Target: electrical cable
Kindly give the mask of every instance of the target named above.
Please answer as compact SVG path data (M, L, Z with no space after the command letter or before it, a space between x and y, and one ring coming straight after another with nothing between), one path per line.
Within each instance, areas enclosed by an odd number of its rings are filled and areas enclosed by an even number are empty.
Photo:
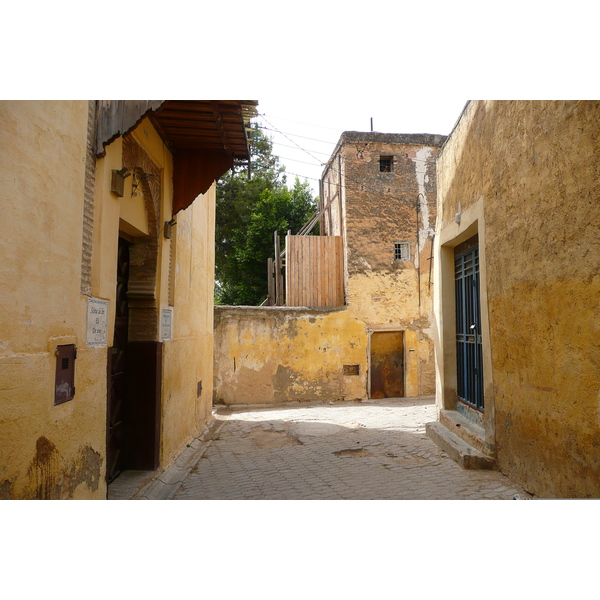
M282 135L287 139L294 144L301 150L307 154L314 160L318 162L320 164L325 164L309 152L303 148L293 140L287 136L287 135L280 131L275 128L276 131ZM272 126L270 127L274 127L266 118L265 120L270 125Z
M295 144L296 147L308 153L309 152L288 137L289 136L305 139L331 145L335 145L339 142L332 142L300 135L295 133L283 132L277 128L265 118L263 119L272 126L268 127L257 125L260 130L272 131L286 137L290 141ZM426 162L428 161L423 159L411 158L415 162ZM275 144L289 147L274 140L270 140ZM314 151L317 153L326 155L326 153ZM313 125L308 125L312 127L320 127ZM312 157L317 161L316 157Z
M333 131L341 132L342 130L338 128L333 128L319 125L309 124L279 117L274 116L269 114L270 119L287 121L289 122L316 128L327 129ZM257 117L265 117L268 116L264 113L258 113Z
M273 129L266 128L258 126L261 129L267 129L280 134L290 141L298 148L310 156L314 160L319 164L314 166L326 166L331 172L339 173L341 179L341 174L338 169L329 164L331 160L324 163L314 156L308 151L291 139L284 133L279 130L263 116L263 118ZM369 186L365 184L364 180L353 180L352 178L344 177L345 182L349 182L355 184L355 188L351 185L332 182L332 185L337 185L340 189L359 190L361 189L381 195L381 191ZM290 175L320 182L322 180L289 172ZM279 157L285 160L289 160L305 164L311 164L304 161ZM391 200L405 201L405 198L399 198L394 196L390 196ZM423 159L409 158L414 162L428 162ZM431 205L432 203L426 197L426 204ZM313 139L302 136L296 136L305 139Z
M279 146L284 147L286 148L297 149L297 146L292 146L273 140L271 140L273 144L277 144ZM309 151L312 152L316 154L322 154L322 155L330 157L331 153L322 152L313 150Z

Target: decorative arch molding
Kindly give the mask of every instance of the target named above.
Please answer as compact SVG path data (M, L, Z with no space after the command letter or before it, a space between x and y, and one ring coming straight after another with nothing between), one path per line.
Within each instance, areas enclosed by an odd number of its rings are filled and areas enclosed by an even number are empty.
M159 312L156 297L156 292L160 231L161 185L162 172L145 151L129 134L123 138L123 166L131 171L140 170L151 177L141 177L140 188L143 194L148 224L149 235L134 238L130 250L130 264L128 290L129 316L129 341L158 341L159 325Z

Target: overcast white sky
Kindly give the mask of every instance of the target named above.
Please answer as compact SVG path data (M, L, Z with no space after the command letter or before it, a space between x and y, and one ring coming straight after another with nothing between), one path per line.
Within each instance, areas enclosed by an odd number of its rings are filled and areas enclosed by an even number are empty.
M309 0L293 4L262 0L207 3L104 0L101 11L58 0L54 3L32 2L4 7L5 26L0 44L5 58L0 66L0 98L48 98L205 99L230 98L258 100L263 124L287 135L272 132L276 149L293 181L294 173L307 178L316 191L323 168L343 130L369 131L372 117L375 132L449 134L468 99L599 98L596 74L597 55L595 21L589 13L589 3L573 0L568 6L534 2L507 0L500 6L473 0L413 2L346 3Z
M268 93L263 99L259 99L259 112L261 117L255 120L273 140L275 154L279 156L289 175L287 183L292 184L296 175L309 183L317 195L318 183L324 169L323 165L329 158L343 131L370 131L372 118L374 131L389 133L420 133L449 134L466 103L466 99L449 99L437 98L427 99L409 98L393 95L364 99L352 95L346 99L330 96L300 100L293 104Z

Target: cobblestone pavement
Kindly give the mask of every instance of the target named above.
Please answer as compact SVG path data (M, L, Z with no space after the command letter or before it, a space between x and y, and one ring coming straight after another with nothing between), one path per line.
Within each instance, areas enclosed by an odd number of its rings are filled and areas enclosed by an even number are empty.
M517 494L524 500L532 497L498 471L464 470L425 436L425 424L436 419L434 400L429 397L325 404L299 404L270 407L218 407L215 416L221 423L205 441L206 448L172 497L177 500L190 499L293 499L297 500L324 499L513 499Z

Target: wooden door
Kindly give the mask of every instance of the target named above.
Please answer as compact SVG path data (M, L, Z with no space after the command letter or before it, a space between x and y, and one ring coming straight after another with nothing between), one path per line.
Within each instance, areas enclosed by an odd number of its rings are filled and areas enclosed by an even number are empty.
M385 332L374 332L371 337L370 374L370 397L374 399L404 397L404 347L402 330Z
M116 312L113 346L108 349L108 385L107 434L107 479L109 483L115 479L125 467L124 458L125 449L126 381L128 330L128 313L127 288L129 273L129 244L124 240L119 238L117 269Z

